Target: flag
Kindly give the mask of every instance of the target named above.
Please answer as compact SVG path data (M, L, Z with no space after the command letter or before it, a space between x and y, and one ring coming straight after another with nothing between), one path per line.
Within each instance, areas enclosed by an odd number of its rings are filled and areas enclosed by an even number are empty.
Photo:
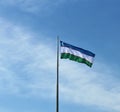
M62 41L60 41L60 47L61 45L60 49L61 55L61 59L68 59L81 63L83 63L89 66L89 67L93 67L92 66L94 60L95 54L87 50L85 50L81 48L71 45Z

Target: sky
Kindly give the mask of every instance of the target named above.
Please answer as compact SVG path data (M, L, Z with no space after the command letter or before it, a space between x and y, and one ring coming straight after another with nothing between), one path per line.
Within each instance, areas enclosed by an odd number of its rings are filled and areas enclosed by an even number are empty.
M56 112L56 59L57 35L63 41L68 43L91 51L96 54L93 66L91 68L83 64L68 60L60 59L59 73L60 77L60 97L59 106L60 112L120 112L120 65L119 67L120 59L120 51L119 53L120 45L120 0L0 0L0 112Z

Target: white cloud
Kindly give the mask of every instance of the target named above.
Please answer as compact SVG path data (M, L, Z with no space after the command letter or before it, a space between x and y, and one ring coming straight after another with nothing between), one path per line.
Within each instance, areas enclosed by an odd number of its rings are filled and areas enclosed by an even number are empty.
M1 19L1 21L0 26L4 26L4 29L3 27L1 28L2 30L0 34L0 61L0 74L1 86L0 84L1 92L4 90L8 91L8 90L13 93L13 92L18 93L24 92L24 94L28 94L29 91L30 93L30 94L36 91L38 92L41 90L47 89L47 91L50 87L48 86L47 88L46 81L48 85L52 80L49 81L48 78L52 78L54 76L43 77L43 75L47 74L46 68L47 66L50 73L51 68L49 67L52 67L53 69L54 63L49 64L48 62L53 61L47 58L50 57L50 58L52 57L48 54L53 54L50 48L46 46L43 41L39 43L41 45L36 45L31 43L31 36L27 33L25 33L22 29L15 26L6 22ZM43 60L48 59L45 61Z
M38 43L35 43L31 40L35 40L35 36L24 29L16 26L2 19L0 19L0 73L0 93L3 94L15 94L24 96L25 95L29 97L33 96L33 95L37 97L48 96L45 94L49 94L48 97L52 97L55 95L56 63L56 48L49 44L51 42L46 42L41 39L40 38ZM120 111L120 90L119 86L120 86L119 80L116 79L113 75L114 72L108 65L97 63L92 69L82 64L77 63L65 60L61 60L60 63L60 88L61 96L60 96L64 101L68 101L79 104L90 105L96 106L98 107L116 112Z
M68 101L71 100L77 103L85 104L90 105L95 105L102 108L107 108L110 112L110 110L118 112L119 110L120 112L120 106L118 106L120 103L120 93L118 92L117 92L119 88L117 88L115 87L119 87L120 83L118 81L116 82L117 79L115 77L111 76L110 71L112 71L107 66L105 67L106 71L105 70L102 74L97 71L96 72L92 70L88 70L87 68L84 68L79 65L79 67L78 69L78 65L72 65L71 67L71 64L67 63L69 65L69 67L67 67L66 63L62 62L63 63L64 63L65 68L61 68L64 69L65 73L63 72L62 71L63 76L65 79L65 81L61 83L61 96L65 96L64 98L68 100ZM100 66L100 63L97 65L95 66ZM114 91L113 92L113 88L116 88ZM109 69L109 72L105 72L108 70ZM103 66L102 67L103 69Z
M6 6L10 6L18 8L24 11L29 12L35 13L40 12L42 11L43 13L43 11L48 12L52 11L50 10L55 10L56 8L57 7L66 2L75 1L77 0L68 0L70 1L66 0L1 0L0 3L1 4Z

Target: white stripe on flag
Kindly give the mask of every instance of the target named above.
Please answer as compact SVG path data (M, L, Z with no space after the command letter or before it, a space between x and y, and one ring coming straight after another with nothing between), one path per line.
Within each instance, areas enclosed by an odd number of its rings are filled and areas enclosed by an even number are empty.
M72 48L64 47L61 46L61 53L69 53L74 55L85 59L91 63L93 63L93 57L91 56L89 56L80 52L76 50L70 49Z

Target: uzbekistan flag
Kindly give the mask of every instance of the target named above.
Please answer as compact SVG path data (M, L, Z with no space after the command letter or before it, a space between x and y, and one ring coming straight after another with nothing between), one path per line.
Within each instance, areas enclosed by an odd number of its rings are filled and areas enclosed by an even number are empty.
M93 62L95 55L95 54L87 50L85 50L81 48L79 48L75 46L68 44L62 41L60 41L61 49L60 48L61 52L61 59L68 59L81 63L83 63L89 66L90 67L92 67Z

